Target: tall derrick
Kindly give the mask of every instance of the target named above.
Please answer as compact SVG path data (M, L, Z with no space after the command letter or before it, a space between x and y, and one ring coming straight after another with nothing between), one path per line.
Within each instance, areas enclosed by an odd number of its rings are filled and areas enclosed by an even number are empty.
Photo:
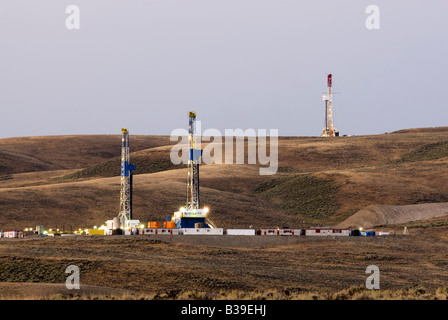
M119 217L122 228L125 227L128 221L132 220L132 173L135 169L135 165L130 164L129 145L129 130L122 128L122 141L121 164L121 181L120 202Z
M171 221L175 222L177 228L216 228L215 224L209 219L208 215L209 209L207 208L200 208L199 187L199 166L200 158L202 155L202 150L198 148L198 142L196 136L196 113L192 111L188 113L189 120L188 137L188 156L187 187L187 199L185 207L181 207L179 211L175 212L171 219Z
M328 74L327 79L327 92L323 97L324 102L325 100L325 126L321 135L319 136L324 137L332 137L339 136L339 132L334 126L333 112L332 101L332 74Z
M187 188L187 208L192 209L199 209L199 159L202 155L202 150L196 149L196 116L195 112L189 112L189 127L188 131L189 135L188 137L189 141L188 165Z

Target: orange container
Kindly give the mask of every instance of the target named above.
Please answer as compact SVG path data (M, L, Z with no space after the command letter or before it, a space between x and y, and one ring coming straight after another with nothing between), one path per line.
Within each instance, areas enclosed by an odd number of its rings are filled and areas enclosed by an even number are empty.
M165 222L164 223L164 228L176 228L176 226L175 222L169 221Z
M160 222L156 222L153 221L149 222L148 223L148 228L160 228Z

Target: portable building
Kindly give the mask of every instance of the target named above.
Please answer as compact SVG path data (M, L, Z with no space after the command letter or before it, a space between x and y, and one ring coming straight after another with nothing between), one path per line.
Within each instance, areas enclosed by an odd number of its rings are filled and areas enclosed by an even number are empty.
M259 230L261 231L260 234L263 235L278 235L278 229L274 228L267 228Z
M226 232L227 235L240 235L251 236L255 235L255 229L227 229Z

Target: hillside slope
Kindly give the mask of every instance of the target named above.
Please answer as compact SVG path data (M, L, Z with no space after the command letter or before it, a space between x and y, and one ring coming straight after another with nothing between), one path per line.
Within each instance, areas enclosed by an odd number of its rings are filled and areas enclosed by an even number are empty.
M120 156L121 152L121 135L71 135L69 136L52 136L24 137L0 139L0 174L6 174L66 169L81 169L102 162L111 158ZM133 151L141 150L161 146L175 144L166 136L141 136L135 135L130 137L130 142Z
M201 166L201 204L210 206L212 218L219 226L230 228L263 227L337 225L368 205L383 205L396 206L416 204L448 202L448 142L448 128L432 128L378 135L330 138L306 137L280 137L278 143L278 172L271 176L260 176L259 165L214 164ZM12 162L4 162L3 174L0 178L0 229L32 227L39 224L77 228L98 225L118 214L120 179L120 135L114 136L79 136L0 139L0 152L18 154L36 159L27 163L34 168L23 166L14 169ZM186 165L172 165L169 154L173 143L166 136L131 136L131 162L137 165L134 183L134 217L143 221L163 221L186 202Z
M448 216L448 203L428 203L426 204L422 204L398 206L376 205L371 205L359 211L344 221L337 225L338 228L371 228L377 226L400 224L437 217Z

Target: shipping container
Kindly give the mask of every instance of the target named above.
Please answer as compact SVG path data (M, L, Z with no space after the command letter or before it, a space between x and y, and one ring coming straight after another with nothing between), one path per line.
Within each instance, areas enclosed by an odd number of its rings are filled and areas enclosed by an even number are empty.
M101 229L89 229L87 235L105 235L105 230Z

